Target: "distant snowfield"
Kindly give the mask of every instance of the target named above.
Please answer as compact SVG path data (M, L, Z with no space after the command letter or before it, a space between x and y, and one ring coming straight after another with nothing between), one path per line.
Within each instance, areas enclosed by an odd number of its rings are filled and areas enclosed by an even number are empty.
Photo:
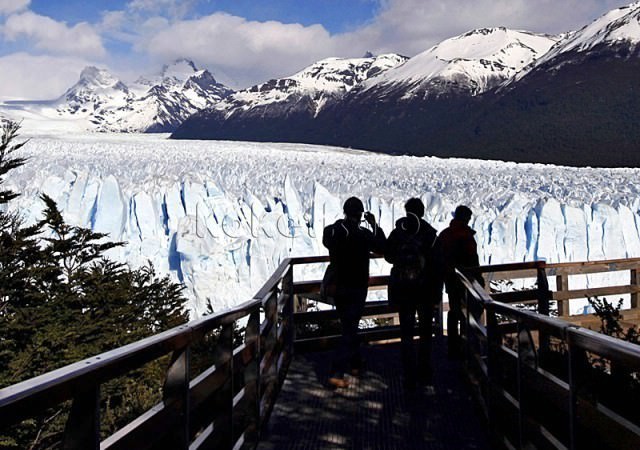
M40 216L42 205L37 196L43 191L57 200L68 222L110 233L111 239L128 241L127 247L113 250L112 256L137 266L151 260L157 268L184 283L194 316L204 312L209 301L216 311L238 303L252 296L284 257L327 253L321 243L322 227L341 216L341 203L352 194L361 197L388 234L395 220L403 215L403 202L414 195L422 198L427 208L426 219L441 231L448 223L455 205L462 203L472 207L482 263L497 263L541 259L553 262L640 256L640 169L592 169L485 161L391 156L324 146L216 141L172 141L165 135L107 134L58 134L32 136L23 153L32 159L25 166L9 174L8 185L24 194L11 205L32 221ZM321 267L301 269L300 276L319 277ZM576 280L576 288L586 284L596 286L603 279ZM388 270L385 264L375 263L373 271L381 272ZM573 304L572 311L580 310L581 304Z

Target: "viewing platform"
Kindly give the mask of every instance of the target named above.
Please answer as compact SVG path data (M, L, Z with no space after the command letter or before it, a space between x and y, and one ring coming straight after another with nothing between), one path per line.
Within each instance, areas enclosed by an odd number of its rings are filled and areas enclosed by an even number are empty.
M535 262L480 267L488 290L458 273L467 290L462 331L464 348L461 360L448 360L442 328L442 308L436 318L433 365L435 394L419 388L413 393L402 388L398 327L387 301L368 302L365 311L368 328L360 328L367 368L345 388L329 389L326 382L332 348L340 341L335 310L314 311L309 306L321 282L294 279L295 265L327 263L328 257L286 258L254 298L235 307L0 390L0 425L3 430L66 401L72 400L64 432L60 434L61 448L70 449L397 449L487 449L502 448L613 449L640 448L640 384L640 347L578 326L579 319L568 317L570 299L627 295L632 309L638 309L637 271L640 259L558 264ZM106 409L100 393L102 386L163 357L168 365L157 405L107 436L99 428ZM621 285L574 289L574 277L619 272L627 281ZM206 354L207 364L193 358L204 342L216 342ZM370 277L371 289L384 288L389 280L386 276ZM625 311L625 319L633 322L636 312ZM560 317L548 316L556 310Z

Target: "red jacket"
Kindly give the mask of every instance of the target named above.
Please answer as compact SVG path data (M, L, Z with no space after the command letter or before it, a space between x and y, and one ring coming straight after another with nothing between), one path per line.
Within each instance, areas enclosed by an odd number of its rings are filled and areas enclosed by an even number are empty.
M474 236L477 233L465 223L459 220L454 219L450 222L450 226L442 231L437 238L434 247L436 257L442 278L447 282L451 282L457 280L455 274L455 268L462 268L475 267L479 266L479 260L477 252L477 245Z

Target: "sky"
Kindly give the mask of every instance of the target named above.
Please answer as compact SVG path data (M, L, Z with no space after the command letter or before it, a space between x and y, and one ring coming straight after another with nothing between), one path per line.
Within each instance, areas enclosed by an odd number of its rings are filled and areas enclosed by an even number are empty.
M390 0L0 0L0 99L49 99L58 97L77 80L83 67L90 65L108 69L126 82L140 75L158 73L162 65L180 58L192 59L198 67L210 69L216 79L236 89L292 74L318 60L328 57L360 57L368 51L377 54L393 52L413 56L448 38L476 28L500 26L541 33L555 34L578 29L610 10L625 4L623 0Z

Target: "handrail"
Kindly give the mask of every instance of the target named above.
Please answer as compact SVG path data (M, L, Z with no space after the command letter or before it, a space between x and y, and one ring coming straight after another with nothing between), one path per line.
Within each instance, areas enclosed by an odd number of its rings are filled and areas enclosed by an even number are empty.
M202 318L130 344L72 364L0 390L0 422L4 425L16 423L33 414L68 399L74 399L64 435L64 448L128 448L135 442L136 449L152 447L155 440L162 438L172 448L208 448L213 444L230 448L239 440L248 449L256 444L260 424L264 424L286 373L293 350L293 324L285 318L293 313L291 259L286 259L253 299L225 311ZM99 445L99 393L100 385L167 354L173 355L167 372L162 403ZM245 421L230 423L225 427L210 427L200 431L190 429L191 402L196 396L215 397L229 418L238 411ZM213 330L220 330L219 350L215 365L189 383L189 348ZM234 323L243 318L248 320L243 343L238 348L233 345ZM173 416L174 427L168 430L160 425ZM238 394L244 396L238 405L233 399ZM282 307L275 304L281 291ZM260 311L264 311L264 321L259 325ZM249 362L240 362L238 358L247 356ZM145 426L155 430L150 436ZM198 439L193 441L194 433L198 433ZM212 415L209 422L217 419ZM240 429L234 429L240 423Z
M340 337L328 335L296 338L296 324L336 319L336 312L295 312L299 294L318 291L319 281L294 282L293 269L296 265L329 262L329 256L286 258L251 300L227 310L189 323L0 390L0 423L15 423L33 413L68 399L73 400L64 438L66 448L150 448L159 438L173 448L255 448L286 374L294 349L319 348L336 342ZM479 387L488 417L498 432L506 430L497 411L514 412L519 419L516 438L505 431L501 437L515 446L541 438L529 422L544 423L543 419L530 412L527 383L534 379L534 386L545 386L541 399L556 395L551 401L565 406L568 431L555 437L555 429L542 433L571 448L582 442L576 433L584 428L577 410L591 418L600 418L606 408L599 404L586 411L580 392L585 354L597 354L610 360L615 367L630 366L640 371L640 353L637 348L585 330L558 319L523 310L491 298L479 284L459 275L469 294L463 306L466 321L462 335L466 344L466 367ZM99 429L99 391L102 384L167 354L171 355L161 403L101 443L96 434ZM480 267L482 273L526 273L538 277L538 286L532 291L542 313L547 311L551 293L545 276L557 269L569 273L573 266L581 271L634 270L640 258L633 259L551 265L541 261ZM220 330L214 364L192 380L189 373L190 347L214 330ZM556 373L544 368L552 337L566 347L570 356L563 373ZM640 434L635 428L609 411L602 421L633 442ZM380 340L400 337L399 329L395 324L362 331L363 339ZM367 314L386 317L393 313L387 302L376 302L367 306ZM234 346L234 327L238 320L246 321L243 343ZM370 286L385 286L389 276L377 276L370 279ZM197 416L197 408L204 404L213 404L204 417ZM515 353L507 338L514 333L517 346ZM534 346L538 352L527 353Z
M525 310L494 300L475 280L470 280L458 271L457 275L465 287L467 295L463 303L463 313L466 322L462 328L465 368L476 389L476 393L489 424L488 428L496 445L514 448L640 448L640 418L625 417L630 412L611 410L612 394L602 399L589 399L593 392L585 397L585 389L598 389L590 380L597 376L601 384L616 374L627 374L640 371L640 346L594 332L556 318ZM609 360L609 374L605 371L596 372L589 360L594 357ZM629 395L616 386L622 382L619 376L608 383L611 389L618 389L618 395ZM471 325L478 317L483 317L486 324L486 332ZM556 340L556 351L550 348L550 335ZM514 270L513 265L501 265L499 269ZM612 262L595 262L590 266L601 266ZM531 263L520 266L525 270L531 270ZM549 265L542 264L537 269L547 269ZM505 326L505 320L514 325Z

